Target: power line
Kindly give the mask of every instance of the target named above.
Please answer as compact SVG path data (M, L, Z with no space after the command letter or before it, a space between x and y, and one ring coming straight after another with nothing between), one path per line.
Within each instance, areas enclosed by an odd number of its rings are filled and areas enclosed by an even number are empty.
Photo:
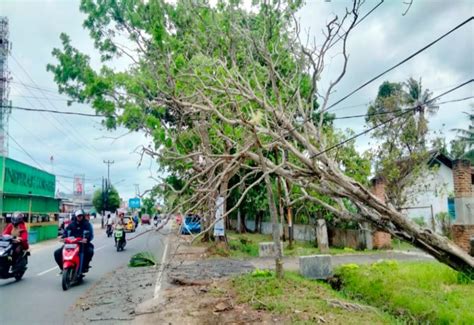
M421 105L411 108L393 117L374 126L351 137L330 147L311 156L310 158L315 158L323 154L341 146L357 138L370 132L375 129L403 116L407 114L415 111L421 108ZM474 78L467 81L441 94L440 94L433 98L422 104L423 106L432 103L438 99L462 87L463 87L472 82L474 82Z
M42 90L46 92L52 93L58 96L60 96L60 95L56 89L56 91L51 88L46 88L33 85L22 82L21 81L19 82L11 80L10 82L16 84L20 85L26 88L29 88L38 90Z
M369 11L359 20L354 24L353 28L354 28L360 24L363 21L373 12L385 1L383 0L380 1L380 2ZM332 48L335 45L349 33L349 30L342 35L333 43L328 47L328 50Z
M346 116L335 117L334 120L344 119L348 119L366 117L389 114L397 113L402 112L408 110L413 110L410 108L406 108L408 109L401 109L390 111L379 112L363 114L354 115ZM437 103L437 105L441 105L454 102L458 102L474 98L474 96L468 96L470 97L466 97L458 99L449 100Z
M92 153L95 155L95 151L97 151L98 150L91 145L87 144L82 140L81 135L78 136L73 133L76 132L74 127L65 119L64 118L64 122L68 124L71 128L69 133L71 136L76 138L80 144L81 144ZM11 56L15 62L21 69L33 84L39 89L42 94L46 97L42 89L40 89L36 82L34 80L29 73L16 58L12 52ZM55 106L51 101L47 100L50 105L55 109L58 110ZM60 121L53 115L51 116L62 125ZM42 102L38 99L38 103L39 101L42 105L44 109L45 108ZM90 150L91 147L94 150ZM36 98L38 97L33 94ZM90 146L90 148L87 147Z
M36 98L32 96L13 95L12 95L10 96L12 97L27 98L34 99L38 99L45 100L47 99L55 101L71 102L75 102L74 101L66 98L52 97L36 97Z
M5 130L4 130L9 138L17 145L18 145L19 148L33 161L43 170L46 170L35 158L26 151L22 145L17 142L15 138L14 138Z
M450 100L438 103L438 105L449 103L456 102L464 101L466 100L473 99L474 97L474 96L468 96L463 98Z
M87 149L86 147L79 142L76 141L72 138L62 129L63 125L60 121L56 119L54 115L52 115L54 121L49 119L47 115L43 114L43 112L41 112L41 114L46 120L50 122L52 126L53 126L61 133L67 138L76 143L79 147L83 147ZM36 98L38 97L29 89L26 90ZM29 99L25 99L31 106L35 106ZM43 107L45 107L45 106L42 102L37 99L38 103ZM17 75L16 78L22 80Z
M326 110L330 110L330 109L348 98L377 79L391 71L407 62L419 54L435 44L447 36L473 20L474 18L472 15L471 17L461 23L447 32L436 39L422 48L412 54L398 63L369 80L340 99L328 107Z
M1 108L5 108L9 107L9 108L27 111L36 112L44 112L57 114L70 115L80 116L89 117L105 117L105 115L100 115L92 114L77 112L71 112L55 110L45 109L41 109L29 108L17 106L0 106Z

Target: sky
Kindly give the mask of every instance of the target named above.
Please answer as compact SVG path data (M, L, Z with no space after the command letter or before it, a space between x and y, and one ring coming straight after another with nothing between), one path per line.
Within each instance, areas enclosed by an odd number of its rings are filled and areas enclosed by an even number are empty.
M57 187L60 192L72 193L72 177L77 174L86 175L85 190L89 192L101 187L101 178L107 175L107 166L103 160L113 160L110 170L111 182L118 190L122 198L127 199L136 196L135 184L139 184L140 193L152 187L159 175L157 163L146 157L139 166L140 156L134 152L137 147L148 144L151 140L140 133L129 133L124 128L112 132L104 129L99 118L58 115L47 113L27 112L13 109L9 125L9 153L10 157L54 173L57 177ZM81 27L85 16L79 12L79 0L0 0L0 16L8 16L12 54L8 62L11 75L11 98L13 106L86 112L94 113L90 107L74 104L68 108L64 96L59 94L51 73L46 71L46 64L56 62L51 54L52 49L60 46L59 36L62 31L70 35L73 45L90 56L93 64L98 65L100 60L87 31ZM357 26L348 42L349 63L346 75L330 98L334 102L374 76L413 53L474 14L474 1L466 0L441 1L431 0L415 0L407 14L403 16L406 6L403 0L386 0L376 10ZM411 77L422 78L423 86L431 90L435 96L474 77L474 23L471 22L402 66L387 74L336 106L333 111L338 116L361 114L367 112L367 103L374 99L379 85L386 80L402 82ZM350 2L345 0L309 0L298 15L302 30L319 43L322 39L322 28L335 15L341 15ZM432 133L442 131L449 142L455 135L452 128L467 128L469 122L463 112L469 110L470 100L442 105L437 114L430 119L430 129ZM336 46L332 50L320 86L323 90L340 70L340 49ZM364 119L340 120L336 125L342 129L350 128L357 132L364 131ZM442 101L474 96L474 85L472 84L444 97ZM366 136L357 139L357 148L362 151L371 147L371 139ZM375 6L380 0L367 0L361 10L362 15ZM120 60L115 67L124 69L128 63Z

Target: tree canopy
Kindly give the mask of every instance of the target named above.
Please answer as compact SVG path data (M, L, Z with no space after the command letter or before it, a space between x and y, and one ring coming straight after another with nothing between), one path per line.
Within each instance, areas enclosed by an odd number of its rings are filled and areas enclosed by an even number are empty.
M101 189L97 189L94 193L93 198L93 204L96 211L100 213L103 211L107 211L115 213L115 212L120 206L120 197L118 192L113 186L104 193Z
M377 199L367 187L367 177L370 172L370 162L355 150L349 134L333 129L327 114L331 93L345 74L348 62L347 40L359 18L359 11L363 1L355 0L344 16L335 18L327 24L324 41L320 44L306 43L294 15L303 3L298 1L280 2L255 1L250 11L239 1L219 1L213 6L204 1L178 0L174 5L160 0L82 0L80 9L87 16L84 25L89 31L102 58L102 67L93 68L87 55L75 49L67 35L61 35L62 48L52 51L57 63L48 65L61 92L78 101L90 104L99 113L105 115L104 124L110 128L122 125L133 131L140 131L152 137L153 143L143 145L142 151L158 160L164 170L175 177L181 188L173 188L169 181L163 182L169 196L174 195L179 205L190 211L201 209L207 216L207 230L212 224L211 219L217 196L229 197L233 191L240 189L242 193L235 205L224 211L226 216L236 210L253 188L265 183L269 207L275 221L274 191L276 179L283 179L288 206L304 201L313 202L340 220L367 221L374 227L411 242L454 268L468 271L474 269L474 259L443 236L425 231L402 215L396 208ZM402 87L395 85L388 87L388 98L383 92L380 100L393 101L392 111L412 105L418 108L403 115L416 132L403 135L403 149L411 155L426 147L424 140L418 138L427 132L425 116L432 108L427 99L430 95L418 83L408 80L404 96L398 96ZM328 50L336 45L342 53L343 61L335 79L322 91L318 82L326 71L325 60ZM129 58L130 64L126 70L113 69L113 61L120 56ZM230 182L235 175L239 175L239 182Z

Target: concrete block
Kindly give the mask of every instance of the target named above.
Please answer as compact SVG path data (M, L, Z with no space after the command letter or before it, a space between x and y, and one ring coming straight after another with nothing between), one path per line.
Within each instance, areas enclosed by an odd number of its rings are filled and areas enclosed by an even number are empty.
M276 256L275 245L273 242L262 242L260 243L259 244L259 257L274 257ZM281 248L282 254L283 252L283 244L284 243L280 242Z
M314 255L312 256L301 256L299 259L299 266L300 274L306 278L317 279L326 279L331 276L332 276L333 272L331 257L330 255Z

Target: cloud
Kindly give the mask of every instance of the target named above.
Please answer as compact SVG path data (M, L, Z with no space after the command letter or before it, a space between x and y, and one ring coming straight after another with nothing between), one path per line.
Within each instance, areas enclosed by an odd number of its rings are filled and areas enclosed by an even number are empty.
M116 161L111 167L112 182L121 182L116 186L124 199L135 195L134 183L139 183L142 191L156 183L150 177L150 169L156 175L158 166L148 158L138 167L139 156L132 153L136 147L149 141L141 134L135 132L115 141L103 137L117 137L127 131L122 129L112 132L105 131L98 119L68 116L58 116L13 110L9 133L48 171L53 167L57 174L71 177L75 174L86 174L86 188L100 187L101 177L106 175L107 170L103 160L108 159ZM63 96L58 95L52 75L46 71L46 64L54 62L51 52L53 48L60 46L59 34L64 32L70 35L74 45L89 55L94 66L99 66L100 59L87 32L82 26L84 15L79 13L79 0L58 1L32 1L0 0L0 12L10 18L10 38L13 44L13 52L20 65L11 59L9 63L13 79L11 97L14 105L28 107L93 112L86 105L75 105L67 107ZM332 100L337 100L370 78L423 46L471 15L473 11L473 1L416 1L406 16L401 15L405 8L402 0L386 1L372 14L357 27L349 41L350 61L346 77L337 88ZM423 84L436 94L472 77L474 66L473 23L454 33L413 60L365 88L336 107L335 111L338 116L365 113L367 108L360 106L344 109L339 108L368 102L375 98L378 86L384 80L403 81L410 77L423 78ZM309 31L319 43L322 39L321 32L328 20L336 14L340 17L349 1L308 1L299 16L304 31ZM454 136L450 129L467 127L468 121L462 112L468 109L468 101L444 105L430 123L432 130L444 129L448 139ZM339 49L335 47L320 85L323 89L338 74L340 61ZM36 165L17 145L10 141L10 152L12 157L30 164ZM363 129L363 119L341 121L336 124L342 128L351 128L358 132ZM447 99L473 95L473 86L450 95ZM72 179L59 177L60 189L72 189ZM361 137L357 143L360 150L369 148L370 137ZM29 75L43 90L24 87L19 82L32 84ZM363 9L365 13L379 1L367 1ZM126 68L127 60L118 62L118 68ZM50 97L52 102L41 100L42 97ZM50 163L50 156L54 156L54 167Z

